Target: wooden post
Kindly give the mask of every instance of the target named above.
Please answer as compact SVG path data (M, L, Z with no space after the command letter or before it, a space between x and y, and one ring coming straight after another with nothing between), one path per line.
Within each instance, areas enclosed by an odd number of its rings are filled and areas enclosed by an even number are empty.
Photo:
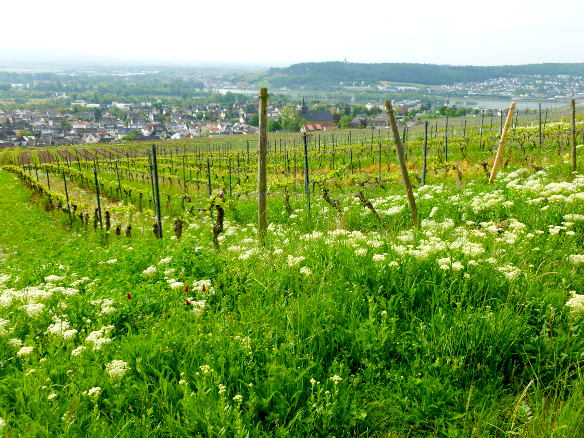
M162 239L162 229L161 214L160 199L159 188L158 173L156 149L156 145L152 143L152 159L153 177L154 191L157 220L158 229L157 230L158 235L157 238Z
M232 194L232 174L231 163L231 159L232 158L228 157L228 173L229 191L229 195L231 198Z
M418 214L412 188L407 169L404 153L399 134L392 107L391 100L386 100L385 105L388 117L389 124L392 130L401 172L402 176L402 180L404 184L409 205L411 212L412 222L414 226L418 226Z
M118 186L119 198L121 201L122 192L121 183L119 173L117 160L115 163L115 169L118 182Z
M424 135L423 156L423 163L422 176L422 180L421 184L424 185L426 184L427 161L427 156L428 134L428 126L429 122L425 120L424 127Z
M308 144L307 133L305 132L303 133L304 151L304 190L306 198L307 207L307 211L309 219L311 218L311 213L310 190L309 172L308 149Z
M99 223L100 223L100 228L103 229L102 216L101 212L100 197L99 184L98 179L97 172L96 168L93 169L94 173L94 177L96 193L97 206Z
M267 144L268 139L267 130L267 107L268 93L266 88L261 88L259 91L260 106L259 104L259 133L258 156L258 226L259 238L263 241L267 230L266 203L267 182L266 173L266 166Z
M62 174L63 177L64 189L66 197L66 200L69 218L70 220L70 224L73 225L73 221L71 211L69 200L67 184L64 170Z
M295 194L296 192L296 188L297 170L297 157L296 152L294 152L293 159L293 188Z
M495 159L489 180L489 182L491 185L494 181L497 171L498 166L503 152L503 148L507 133L513 116L513 112L515 108L515 102L512 102L508 112L506 120L504 126L502 130L500 139Z
M571 152L572 158L572 172L576 172L577 165L576 156L576 102L574 98L571 101L571 125L572 133L571 131L572 137Z
M183 187L185 195L187 193L186 176L186 159L184 154L183 153L182 160L183 179Z
M210 197L212 193L211 177L210 164L210 159L208 156L206 160L207 168L207 180L208 196Z
M48 190L50 191L51 189L50 183L50 179L48 169L46 166L45 169L47 181Z
M382 147L381 140L378 145L378 183L381 184L382 165L381 161L382 157Z
M445 140L444 149L445 157L445 161L448 162L448 131L449 121L449 117L447 114L446 118L445 127Z
M542 115L541 102L539 102L539 109L538 113L539 125L539 147L541 150L542 146Z
M484 120L485 112L483 109L481 112L481 123L480 132L479 149L482 150L483 148L483 142L482 144L484 125Z

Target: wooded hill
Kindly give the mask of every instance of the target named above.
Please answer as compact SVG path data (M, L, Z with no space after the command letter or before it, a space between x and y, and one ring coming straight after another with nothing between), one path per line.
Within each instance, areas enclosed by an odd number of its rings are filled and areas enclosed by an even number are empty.
M341 81L347 86L355 82L369 84L381 81L401 82L428 85L453 84L459 82L479 82L494 78L524 75L584 75L584 63L553 63L497 66L461 66L407 63L370 63L318 62L296 64L283 68L270 68L261 79L267 81L271 87L309 86L319 87L338 86Z

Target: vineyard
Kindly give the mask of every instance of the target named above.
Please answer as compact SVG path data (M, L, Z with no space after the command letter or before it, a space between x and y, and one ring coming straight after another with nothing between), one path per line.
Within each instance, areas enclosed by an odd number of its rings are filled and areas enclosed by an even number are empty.
M581 335L584 318L584 121L567 107L546 112L441 120L400 127L400 132L376 128L308 133L270 134L267 140L266 230L258 220L262 155L257 136L235 136L174 142L8 149L0 150L0 419L0 434L7 436L370 436L582 436L584 432L584 342ZM411 182L416 214L404 189L404 168Z

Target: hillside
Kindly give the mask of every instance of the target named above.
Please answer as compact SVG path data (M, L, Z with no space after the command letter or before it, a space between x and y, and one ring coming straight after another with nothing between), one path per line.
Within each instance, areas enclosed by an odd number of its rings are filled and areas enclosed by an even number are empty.
M414 83L428 85L453 84L459 82L476 82L501 77L533 74L550 75L564 74L571 75L584 75L584 63L554 63L498 66L459 66L428 64L402 63L385 63L373 64L333 62L298 63L284 68L272 68L261 78L274 87L307 86L325 87L337 85L341 82L348 83L358 82L373 83L384 81Z

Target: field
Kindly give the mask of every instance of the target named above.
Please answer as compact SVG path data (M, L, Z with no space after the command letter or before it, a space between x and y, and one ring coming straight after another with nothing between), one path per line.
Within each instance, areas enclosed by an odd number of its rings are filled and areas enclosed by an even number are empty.
M570 124L560 119L546 122L541 135L533 122L512 126L495 184L488 184L499 126L458 128L456 133L437 128L427 139L426 173L423 166L424 132L405 133L408 163L421 224L413 228L393 145L386 129L309 137L308 174L304 172L303 138L299 135L271 137L268 158L268 230L263 241L257 237L257 138L216 139L157 145L162 239L158 238L150 144L5 150L0 153L0 344L0 433L4 436L407 436L490 437L494 436L573 437L584 436L584 339L584 181L581 145L577 172L570 171ZM97 208L96 188L100 191L100 212Z

